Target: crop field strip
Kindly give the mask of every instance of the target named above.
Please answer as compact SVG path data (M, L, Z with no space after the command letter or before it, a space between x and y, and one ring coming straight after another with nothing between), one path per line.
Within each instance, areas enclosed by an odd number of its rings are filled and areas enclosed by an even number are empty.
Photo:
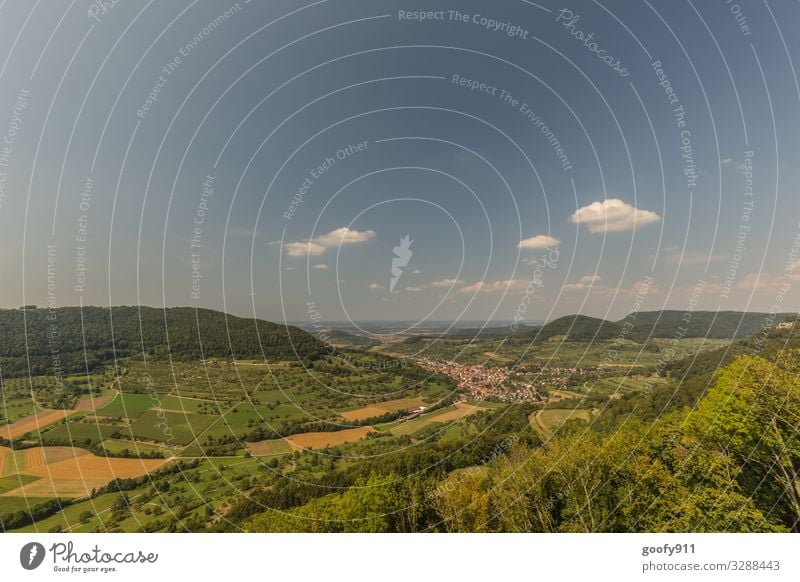
M52 455L37 447L23 451L27 460L32 460L36 465L23 467L24 474L38 479L6 493L2 496L35 497L82 497L89 496L92 489L102 487L115 478L131 478L147 474L168 462L161 459L150 460L140 459L127 459L96 456L82 449L72 449L68 447L59 447L59 451Z
M0 437L10 440L28 433L33 433L50 425L66 417L77 413L73 410L42 410L32 415L8 425L0 427Z

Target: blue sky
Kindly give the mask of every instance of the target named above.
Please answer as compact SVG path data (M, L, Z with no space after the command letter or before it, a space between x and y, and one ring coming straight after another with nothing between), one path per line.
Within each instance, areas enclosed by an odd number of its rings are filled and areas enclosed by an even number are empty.
M0 163L0 292L2 306L95 304L197 305L275 320L308 320L313 311L325 320L514 319L539 320L576 312L619 319L634 308L796 310L800 271L793 268L800 217L798 186L800 95L795 68L800 62L800 42L789 26L800 17L797 3L671 2L383 2L253 2L228 4L192 2L121 2L104 10L87 0L58 8L30 2L5 2L0 10L0 131L10 142ZM391 291L394 250L406 234L413 243Z

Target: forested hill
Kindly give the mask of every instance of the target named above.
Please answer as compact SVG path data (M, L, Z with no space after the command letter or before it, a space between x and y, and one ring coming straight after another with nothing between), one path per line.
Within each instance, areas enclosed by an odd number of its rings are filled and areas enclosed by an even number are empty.
M322 342L300 329L260 320L235 317L217 311L184 307L163 309L147 307L115 307L111 308L89 307L65 307L53 309L0 310L0 366L5 377L29 374L26 355L30 358L31 374L52 374L59 362L63 373L84 371L112 361L113 356L124 357L145 352L155 357L170 356L176 359L225 358L278 360L313 357L324 349Z
M522 331L516 334L516 339L539 342L556 340L573 341L597 341L617 339L628 339L642 341L652 338L678 338L745 339L762 330L767 322L771 321L769 314L756 312L712 311L700 311L688 312L673 310L632 313L619 321L613 321L582 315L565 316L552 321L539 328ZM776 318L773 323L777 325L788 313ZM509 337L514 335L506 331L504 335Z
M687 338L699 337L713 339L742 339L747 338L760 331L769 317L768 313L725 311L700 311L688 312L673 310L632 313L617 323L622 324L627 322L632 324L631 335L636 339L644 339L648 337L676 337L678 333Z
M545 341L555 339L563 339L567 341L599 341L613 339L620 336L622 329L620 325L606 320L582 315L573 315L560 318L546 324L539 330L529 333L539 341Z

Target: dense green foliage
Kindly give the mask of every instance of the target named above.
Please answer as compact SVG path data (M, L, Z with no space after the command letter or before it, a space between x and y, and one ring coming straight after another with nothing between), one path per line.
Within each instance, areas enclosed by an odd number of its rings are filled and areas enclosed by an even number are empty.
M39 499L31 511L7 504L0 528L84 531L240 531L377 532L791 531L800 530L800 344L792 326L758 330L755 336L731 342L685 338L692 334L736 334L742 315L693 313L694 328L677 312L642 313L632 325L580 316L559 319L536 330L520 330L513 339L485 339L476 351L505 350L503 364L524 366L529 382L552 372L554 397L548 402L508 402L446 422L401 421L407 409L343 423L342 412L402 397L423 397L430 413L464 397L449 376L431 375L411 360L377 352L329 349L300 330L195 310L149 310L141 326L136 308L84 309L83 318L94 323L86 351L108 365L107 348L120 357L117 375L106 370L84 380L64 377L65 392L47 378L13 379L4 383L3 394L14 402L5 416L12 420L33 413L30 391L38 402L55 402L55 393L68 403L89 392L116 397L93 413L78 413L36 435L0 442L18 449L39 444L77 445L101 455L161 457L157 444L166 440L165 424L181 458L146 476L117 480L60 510L58 501ZM376 428L361 440L294 450L281 440L260 449L250 443L305 432L328 432L359 425ZM0 334L4 364L26 359L11 317ZM51 363L48 310L29 310L46 333L34 336L35 356ZM58 335L60 354L84 355L80 320L75 329ZM256 332L273 332L268 357L283 360L265 367L260 361L232 364L229 358L264 360ZM439 347L414 338L431 350L462 350L466 340L449 337ZM559 366L549 373L542 355L558 347ZM519 341L536 344L534 357L510 344ZM298 363L289 340L308 348ZM132 438L144 439L145 453L135 453ZM754 313L746 325L763 325L763 315ZM59 330L70 322L68 309L58 321ZM675 335L642 341L648 333ZM151 356L146 363L135 357L144 349Z
M577 341L588 342L614 339L620 336L622 329L620 325L606 320L582 315L574 315L560 318L546 324L538 330L530 332L528 336L537 341L547 341L556 338L565 341Z
M4 377L50 374L55 375L93 370L119 358L144 353L157 357L170 357L178 360L208 358L263 359L269 360L313 358L325 349L323 343L300 329L259 320L241 318L210 310L189 308L111 307L65 307L53 309L0 310L0 364Z
M745 339L760 331L769 319L769 314L755 312L713 311L699 311L687 312L672 310L641 312L631 314L617 324L632 323L631 337L642 339L653 337L676 337L679 333L682 337L693 338L728 339Z
M462 457L459 462L440 462L445 444L415 452L414 462L405 467L397 455L378 464L364 463L359 475L342 474L349 487L338 492L324 487L307 487L307 493L280 505L262 498L256 505L272 508L244 521L249 531L394 531L655 532L732 532L797 531L800 527L800 366L792 352L772 362L757 356L741 356L719 371L714 383L695 408L673 412L652 422L625 419L605 433L578 423L568 423L547 443L516 442L509 453L490 458L488 464ZM435 453L426 466L424 452ZM492 433L496 440L504 432Z

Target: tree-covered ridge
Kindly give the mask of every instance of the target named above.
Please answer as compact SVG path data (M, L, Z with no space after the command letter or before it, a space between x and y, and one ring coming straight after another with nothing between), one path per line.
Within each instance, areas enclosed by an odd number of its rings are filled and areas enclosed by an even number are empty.
M746 339L765 328L771 320L770 314L754 312L718 311L697 311L689 312L673 310L632 313L616 323L621 324L630 324L632 338L645 339L649 337L676 337L679 333L681 337L719 339Z
M125 357L145 352L155 357L168 356L177 359L224 358L277 360L314 357L325 349L323 343L301 329L260 320L235 317L218 311L185 307L163 309L147 307L64 307L51 309L0 310L0 363L4 376L51 374L61 373L80 372L110 363L114 357Z
M570 315L559 318L539 327L521 326L515 334L509 327L489 327L483 330L473 329L458 330L447 335L448 338L480 338L484 339L506 337L521 341L541 342L556 339L566 341L601 341L621 338L642 341L652 338L674 338L745 339L762 330L771 319L770 314L754 312L716 311L692 311L662 310L632 313L617 322L584 315Z

